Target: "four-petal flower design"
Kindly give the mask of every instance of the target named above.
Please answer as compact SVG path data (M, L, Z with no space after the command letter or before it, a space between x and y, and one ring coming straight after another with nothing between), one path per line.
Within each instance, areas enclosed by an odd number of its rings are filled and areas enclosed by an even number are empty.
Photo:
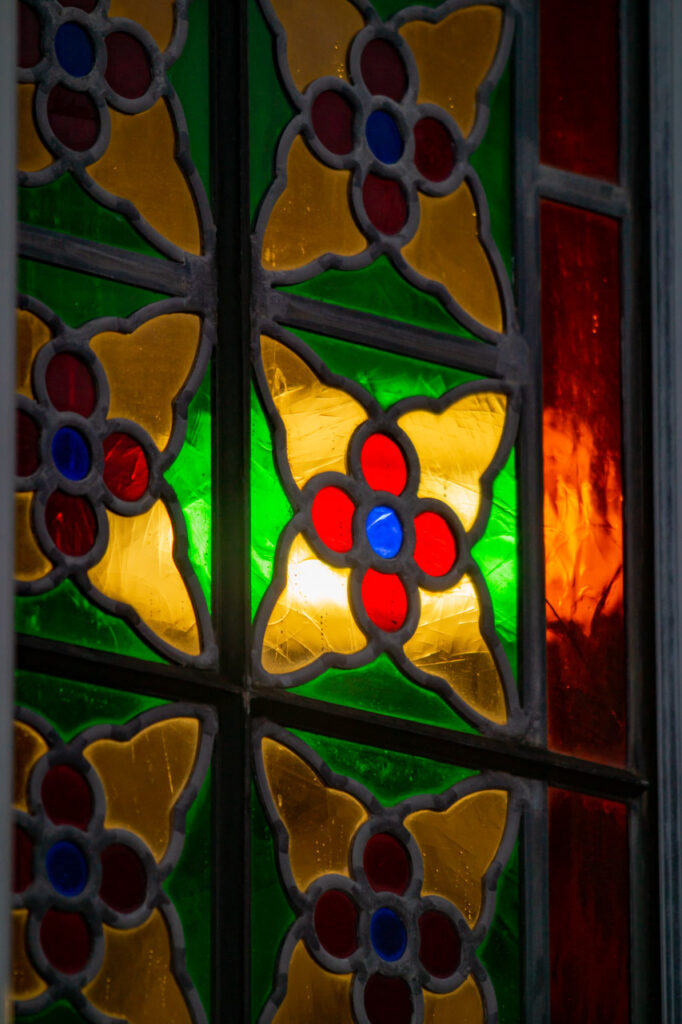
M186 0L160 0L153 4L133 4L120 0L19 0L19 86L19 180L22 185L42 185L69 171L97 201L122 213L147 240L175 260L210 251L214 241L207 199L190 157L183 111L166 73L180 54L187 31Z
M369 791L351 779L334 774L312 750L285 731L263 725L256 739L256 773L260 794L276 839L280 876L297 916L281 946L277 983L260 1017L261 1024L315 1024L324 1019L340 1024L416 1024L463 1020L475 1024L493 1019L496 1004L493 988L474 952L488 931L494 910L494 886L515 842L520 810L519 786L506 776L488 774L467 780L437 796L411 799L392 807L383 807Z
M409 398L384 411L360 385L330 373L314 353L294 336L272 325L263 329L255 362L258 386L275 434L276 457L283 484L296 512L279 541L275 575L256 615L254 670L260 680L290 687L311 679L331 665L352 668L369 663L385 650L410 680L434 690L480 728L518 730L522 720L510 667L495 631L490 597L470 551L485 529L490 510L492 481L509 456L517 428L519 398L508 385L488 381L468 383L436 399Z
M483 137L487 123L487 100L505 65L511 44L512 18L504 3L471 3L449 0L432 11L409 7L383 23L369 3L337 0L321 5L305 0L261 0L262 9L276 37L279 68L286 90L299 111L282 136L277 155L277 176L262 204L256 229L256 248L267 276L273 283L296 283L331 267L353 269L366 266L385 253L408 281L438 296L451 313L486 340L495 340L510 324L511 299L509 281L490 235L485 195L468 159Z
M154 709L121 726L94 726L65 743L44 719L20 707L15 722L13 955L12 994L18 1014L36 1013L60 998L68 998L87 1019L97 1022L114 1017L138 1022L153 1021L162 1005L166 1019L182 1024L200 1024L207 1019L184 966L184 945L180 920L161 884L177 864L183 845L185 815L197 794L210 760L215 723L210 711L177 704Z
M104 317L77 330L67 329L47 308L33 299L22 299L18 313L16 537L16 577L20 594L36 594L51 589L68 574L87 595L106 610L124 616L147 641L172 659L203 664L213 659L212 631L206 603L188 558L185 526L176 496L162 475L181 450L189 401L203 377L212 345L210 325L173 299L144 308L127 321Z

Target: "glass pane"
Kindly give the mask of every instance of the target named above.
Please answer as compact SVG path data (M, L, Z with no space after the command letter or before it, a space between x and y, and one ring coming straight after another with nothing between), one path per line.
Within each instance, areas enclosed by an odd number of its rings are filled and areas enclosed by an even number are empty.
M211 835L209 766L215 722L209 710L185 706L176 714L172 704L103 688L22 672L17 676L18 707L15 722L13 970L12 994L21 1013L32 1000L28 1020L83 1020L98 1012L108 1016L151 1022L162 1004L171 1020L193 1019L202 1019L201 1005L210 1010Z
M543 0L540 4L541 44L540 115L540 154L543 162L565 170L615 181L619 178L619 150L620 32L618 0L603 0L598 4L585 0L575 0L570 4L557 0Z
M516 728L519 712L512 670L516 664L517 554L515 472L512 448L517 411L503 385L418 360L352 346L330 338L277 331L277 337L264 336L255 364L258 387L252 406L252 588L256 631L254 657L259 680L295 687L303 695L456 728ZM480 481L483 472L492 484L492 501Z
M552 202L542 202L542 295L546 596L549 735L552 748L601 761L623 763L626 759L626 690L623 609L623 541L621 443L620 279L619 224L614 219Z
M518 863L516 841L519 812L514 782L508 777L490 777L430 760L307 733L292 733L264 724L255 736L256 790L253 806L252 917L252 1019L279 1005L278 1018L304 1024L324 1018L350 1024L355 1018L350 1005L363 1005L371 1024L409 1020L414 1005L430 1020L461 1020L484 1023L499 1005L501 1021L520 1023L520 939L518 909ZM287 845L274 843L274 830L289 837ZM288 988L278 982L284 972L288 975Z
M628 818L626 805L577 793L554 789L549 793L549 816L550 868L549 875L552 1024L573 1024L577 1020L590 1024L626 1024L629 1020L629 881Z

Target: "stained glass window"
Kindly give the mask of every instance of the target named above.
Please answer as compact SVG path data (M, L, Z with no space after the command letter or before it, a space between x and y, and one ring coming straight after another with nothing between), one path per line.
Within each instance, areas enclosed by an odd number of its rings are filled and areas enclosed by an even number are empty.
M624 98L638 88L632 45L640 16L629 3L358 0L19 0L19 294L17 300L16 619L19 638L15 717L13 967L14 1012L43 1024L249 1021L253 1024L518 1024L654 1020L656 1002L640 960L656 906L645 898L654 872L646 684L652 613L647 593L646 354L637 304L647 291L634 259L642 231L640 116L625 117Z

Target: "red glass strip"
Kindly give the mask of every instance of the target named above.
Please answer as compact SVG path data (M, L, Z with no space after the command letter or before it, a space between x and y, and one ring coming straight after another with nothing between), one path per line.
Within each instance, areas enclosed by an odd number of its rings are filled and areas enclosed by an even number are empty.
M552 749L604 762L622 764L626 761L626 692L623 602L623 524L622 513L619 223L614 219L545 200L541 208L544 507L546 589L548 712L549 742Z
M550 790L549 797L551 1009L551 1024L629 1024L629 866L626 805L561 790Z
M618 181L619 145L619 0L571 0L542 0L540 7L541 34L540 57L540 152L541 162L569 171L614 181Z

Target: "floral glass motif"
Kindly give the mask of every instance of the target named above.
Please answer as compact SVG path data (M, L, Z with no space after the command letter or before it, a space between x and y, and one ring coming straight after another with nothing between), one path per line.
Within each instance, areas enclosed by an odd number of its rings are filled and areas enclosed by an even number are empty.
M493 920L496 881L513 847L518 826L520 803L519 785L506 776L488 774L467 780L436 796L416 797L386 809L358 782L333 773L314 751L286 732L262 725L256 740L256 773L259 790L277 842L280 876L297 916L281 947L277 980L260 1023L305 1024L326 1020L339 1024L414 1024L459 1021L476 1024L494 1019L496 1007L494 990L475 952Z
M254 669L259 680L291 687L315 677L330 665L353 668L370 663L385 651L408 678L438 694L482 730L522 728L522 717L508 661L495 632L490 596L470 551L485 529L490 509L492 480L508 458L518 423L518 397L508 385L487 381L461 385L437 400L415 397L400 401L385 413L360 385L330 373L316 355L296 337L272 325L261 336L256 361L257 383L275 434L275 452L282 481L296 513L279 542L275 575L256 615Z
M506 63L511 43L512 17L505 4L448 1L433 10L406 8L384 23L366 0L259 0L276 38L280 76L298 112L285 131L277 153L277 176L263 202L256 229L262 264L269 283L295 284L330 268L363 268L385 253L409 282L436 295L458 320L487 340L495 340L511 323L511 293L501 259L491 238L485 195L468 159L484 135L488 119L487 100Z
M106 317L71 331L37 300L23 298L18 313L16 539L16 575L19 594L43 594L69 575L98 606L124 617L150 645L173 660L203 664L212 661L214 651L208 607L187 556L187 539L181 508L163 473L177 456L185 433L187 407L205 371L211 346L211 326L174 299L143 308L126 322Z
M19 43L18 72L19 135L19 181L26 186L44 185L68 170L95 200L123 214L148 241L172 258L209 252L214 239L206 197L190 155L182 108L166 74L182 50L187 32L187 0L25 0L18 0Z
M20 707L15 722L13 955L12 994L18 1015L39 1012L57 999L67 998L84 1017L99 1024L114 1017L140 1022L155 1020L162 1005L166 1019L181 1024L200 1024L207 1019L184 965L184 943L178 915L161 885L176 865L183 847L185 816L197 794L209 764L215 724L210 711L177 704L150 710L121 726L107 725L90 727L66 744L40 715Z

